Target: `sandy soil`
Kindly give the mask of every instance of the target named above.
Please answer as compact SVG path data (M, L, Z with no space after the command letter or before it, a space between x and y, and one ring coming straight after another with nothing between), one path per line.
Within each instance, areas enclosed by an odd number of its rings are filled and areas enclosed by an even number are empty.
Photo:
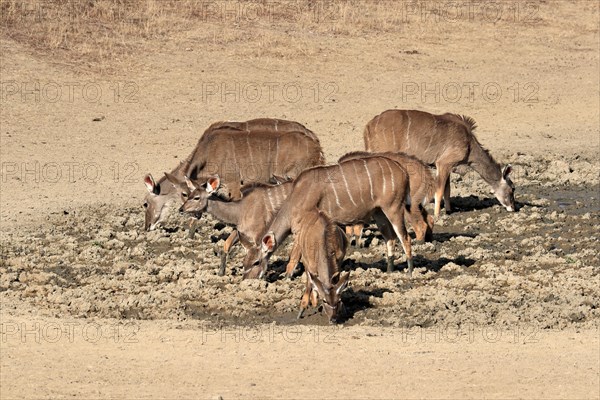
M594 2L539 2L534 18L508 16L494 23L481 16L459 21L410 19L405 25L363 35L331 34L283 28L277 21L261 27L209 23L159 44L114 75L100 75L71 68L78 60L55 60L4 38L0 41L2 94L0 126L1 188L0 315L2 319L0 396L4 398L145 398L149 397L212 398L294 398L303 396L329 398L600 398L598 195L600 135L598 5ZM281 280L288 246L276 254L267 282L242 282L238 270L242 250L234 256L226 277L216 276L217 249L230 229L205 218L195 239L190 239L175 214L164 229L146 234L142 229L143 174L168 172L189 152L205 128L214 120L274 117L297 120L318 133L329 161L362 146L362 128L376 113L393 107L468 114L478 122L478 137L499 161L513 163L520 212L508 215L490 197L486 184L474 174L453 177L453 193L459 212L443 216L434 232L435 242L415 246L416 268L414 279L406 278L400 251L396 273L384 274L382 238L374 231L367 232L367 248L350 250L344 267L351 271L351 286L344 296L348 314L342 327L329 327L316 310L300 321L294 319L303 285L301 278ZM239 40L257 29L270 40Z

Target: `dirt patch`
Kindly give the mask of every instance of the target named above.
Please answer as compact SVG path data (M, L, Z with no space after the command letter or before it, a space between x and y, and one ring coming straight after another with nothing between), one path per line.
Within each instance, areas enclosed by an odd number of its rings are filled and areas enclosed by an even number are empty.
M598 182L591 186L556 185L557 179L539 180L548 171L532 169L523 161L524 176L517 178L518 213L508 213L486 194L486 184L480 179L470 179L470 174L454 177L456 213L442 216L435 229L433 243L415 244L415 272L412 279L405 275L403 258L396 260L397 273L385 274L385 247L379 233L371 228L366 230L366 248L350 248L343 268L351 270L351 285L343 297L346 307L346 324L410 327L453 324L508 325L519 322L546 328L561 328L569 326L598 326L600 311L599 269L600 261L596 223L598 216ZM23 300L56 316L149 319L200 319L222 325L278 322L282 324L322 324L326 321L315 309L300 321L295 318L304 283L301 275L292 280L281 279L290 248L290 242L273 256L267 281L242 281L239 271L243 250L238 247L229 264L228 274L222 278L216 274L221 246L231 228L209 218L202 218L196 238L189 238L177 213L172 213L165 229L144 233L141 208L95 205L54 214L37 225L2 232L1 296L5 299ZM578 183L589 178L590 170L570 167L572 176L568 181ZM532 160L532 164L541 165L541 160Z

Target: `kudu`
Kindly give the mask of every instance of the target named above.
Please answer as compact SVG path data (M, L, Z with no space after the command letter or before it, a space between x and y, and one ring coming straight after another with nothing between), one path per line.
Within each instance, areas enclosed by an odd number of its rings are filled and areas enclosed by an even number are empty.
M388 253L387 264L388 272L393 271L393 248L396 236L400 239L407 258L408 272L412 273L413 262L412 258L410 237L407 233L404 221L405 199L408 194L408 176L406 170L399 164L388 157L374 156L351 160L334 165L313 167L300 174L294 183L292 191L267 229L260 243L261 251L251 267L244 271L244 278L265 277L269 255L275 250L290 233L297 234L294 230L303 215L315 208L325 212L335 223L344 225L362 223L373 217L386 241Z
M220 178L216 176L210 177L205 183L193 182L185 176L185 183L181 183L172 175L166 174L167 178L180 189L182 198L185 202L180 208L181 212L192 213L198 218L204 213L208 213L224 223L235 226L235 240L231 242L226 241L224 250L221 254L221 262L218 274L223 275L225 271L228 256L232 245L239 240L247 252L244 265L248 263L247 259L252 259L256 257L252 251L260 241L265 229L272 220L282 204L291 191L293 182L289 181L274 185L255 183L242 187L243 196L240 200L226 201L215 195L220 187ZM290 265L287 269L293 270L300 257L299 248L294 247L290 256Z
M339 271L345 255L348 243L345 233L327 215L315 208L306 212L298 219L294 221L296 225L291 229L297 232L294 245L300 249L303 264L305 268L306 280L305 290L301 300L298 318L301 318L309 303L315 308L317 305L317 297L322 298L323 308L328 318L330 323L336 323L343 309L341 294L348 284L349 273ZM271 245L275 243L271 237L267 242Z
M439 217L442 197L446 211L451 213L450 196L450 172L457 165L466 164L473 168L491 187L498 201L509 211L515 211L514 186L509 176L512 169L509 164L503 168L496 162L487 150L482 147L473 132L476 128L476 122L470 117L451 114L436 115L416 110L387 110L369 121L364 130L365 150L372 152L383 152L387 151L402 152L414 156L429 165L435 165L437 172L437 179L435 195L435 218Z
M431 241L434 222L432 217L430 217L424 207L433 197L435 186L435 181L431 174L429 167L419 160L414 157L401 153L388 152L382 153L373 153L362 151L354 151L346 154L339 159L338 163L353 159L359 159L375 155L387 157L397 162L405 168L408 174L409 184L409 196L406 200L406 205L409 211L407 215L410 223L414 230L417 241ZM362 236L362 225L358 225L351 227L347 227L347 233L356 237L356 244L358 245Z
M185 175L193 179L206 179L215 174L219 174L232 199L240 199L242 184L256 182L266 183L275 175L291 178L296 177L304 168L324 164L324 156L318 139L313 132L297 122L275 119L262 118L243 122L221 122L212 124L203 134L192 153L170 173L182 182ZM143 178L148 192L144 201L145 213L145 230L154 230L166 217L169 204L179 201L180 197L174 187L163 175L157 183L150 173Z

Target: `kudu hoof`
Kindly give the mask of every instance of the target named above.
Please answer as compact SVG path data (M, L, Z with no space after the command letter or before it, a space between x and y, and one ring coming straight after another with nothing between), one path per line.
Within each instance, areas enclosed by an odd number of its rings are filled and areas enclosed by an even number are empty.
M304 313L304 309L301 309L297 315L297 319L301 319L302 318Z

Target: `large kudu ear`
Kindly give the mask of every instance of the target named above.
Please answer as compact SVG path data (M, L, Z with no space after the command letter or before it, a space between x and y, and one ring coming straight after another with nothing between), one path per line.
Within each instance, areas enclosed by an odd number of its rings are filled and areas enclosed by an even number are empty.
M323 286L321 282L317 276L312 274L310 271L307 271L307 277L308 283L322 298L326 298L325 293Z
M505 166L502 171L502 176L504 180L507 180L508 176L512 171L512 166L509 164Z
M178 187L182 185L183 183L182 181L172 174L165 172L164 173L164 174L167 180L172 183L175 187Z
M189 192L194 192L196 189L196 187L192 181L186 176L184 176L184 179L188 189L191 191Z
M151 174L147 174L144 178L144 183L149 193L157 195L160 194L160 186L156 184Z
M269 178L269 183L277 185L280 185L291 180L289 177L285 177L276 175L272 175L270 179Z
M261 241L261 246L264 253L269 253L273 251L276 242L275 237L273 232L270 232L263 236L263 237Z
M220 179L218 175L209 178L207 182L206 190L208 193L212 193L216 191L220 186Z
M338 280L336 291L336 294L340 295L346 288L347 287L350 273L347 271L345 271L340 274L339 282Z

